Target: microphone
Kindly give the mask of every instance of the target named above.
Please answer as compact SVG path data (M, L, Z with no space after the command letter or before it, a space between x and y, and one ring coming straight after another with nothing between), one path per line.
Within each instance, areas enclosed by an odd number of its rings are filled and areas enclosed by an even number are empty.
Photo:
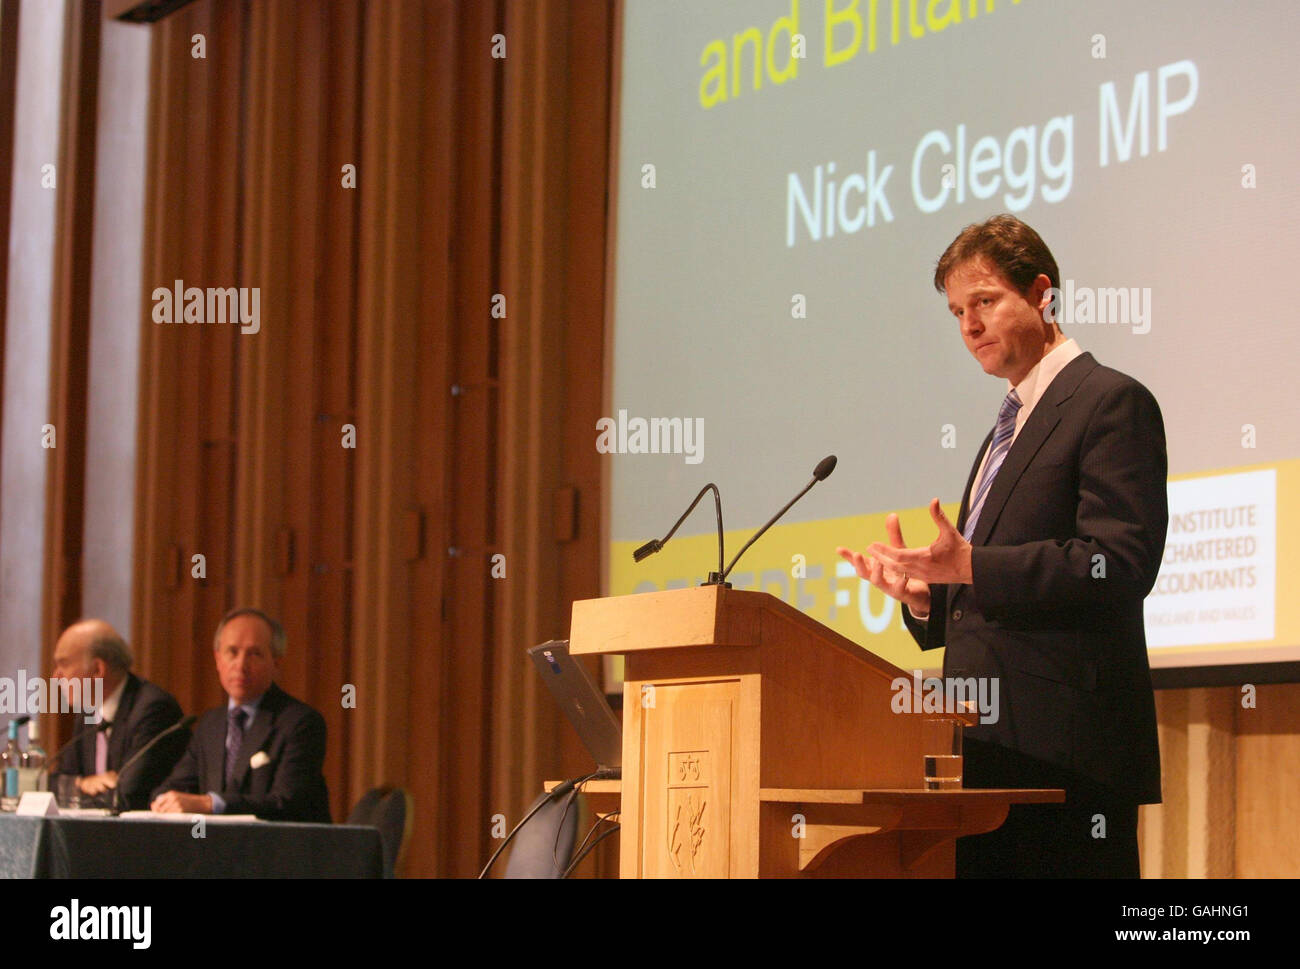
M722 574L722 578L724 582L741 556L751 546L798 501L817 483L826 479L836 467L837 459L836 455L829 455L819 462L813 472L813 479L789 502L774 516L742 547Z
M718 541L718 572L710 572L703 585L722 584L724 578L722 574L722 566L724 555L723 530L720 492L715 484L710 483L702 488L690 505L663 539L649 541L634 551L634 561L638 563L661 550L700 501L708 490L712 490L714 494Z
M128 769L138 761L164 738L180 730L187 729L197 721L198 716L191 714L162 731L154 737L143 747L128 759L118 770L118 781L113 790L111 813L116 816L122 812L119 804L123 780Z

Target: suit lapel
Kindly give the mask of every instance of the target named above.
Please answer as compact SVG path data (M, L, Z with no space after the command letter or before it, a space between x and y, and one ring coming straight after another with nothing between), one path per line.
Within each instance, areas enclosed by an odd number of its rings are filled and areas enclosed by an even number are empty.
M200 742L204 757L205 765L202 792L213 791L225 791L224 774L226 726L228 718L225 706L216 711L207 730L203 732Z
M969 503L976 476L984 456L989 447L995 430L990 430L983 443L975 459L963 493L955 529L960 533L964 532L965 524L969 509Z
M1069 399L1084 377L1096 367L1097 363L1090 353L1083 353L1064 367L1051 382L1015 439L989 490L971 540L973 545L985 545L1014 486L1062 418L1058 409Z
M278 688L273 683L262 699L250 728L246 730L234 769L231 786L237 790L242 789L246 777L250 769L250 761L253 755L262 748L270 734L276 714L280 707Z
M109 740L108 759L109 769L118 770L125 760L127 739L129 734L127 728L134 703L138 695L140 683L139 679L129 673L119 702Z
M95 773L95 750L97 731L91 728L76 743L76 772L82 776L88 776Z

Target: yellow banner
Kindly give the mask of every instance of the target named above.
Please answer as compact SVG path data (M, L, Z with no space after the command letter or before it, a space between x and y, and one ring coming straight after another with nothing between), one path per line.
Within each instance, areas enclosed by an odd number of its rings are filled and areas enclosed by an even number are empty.
M767 591L905 670L939 668L943 652L922 653L902 623L900 605L855 575L850 565L835 554L836 546L845 545L861 551L874 541L886 541L885 512L836 519L776 525L743 556L729 580L735 588ZM633 561L632 551L643 542L613 542L609 594L620 595L699 585L717 564L716 533L674 538L663 551L639 564ZM1276 473L1276 552L1255 571L1261 582L1275 582L1279 594L1300 578L1300 545L1284 537L1300 535L1300 461L1286 461L1171 478L1171 483L1270 470ZM1274 606L1273 637L1254 637L1248 642L1219 643L1218 649L1250 646L1293 645L1300 643L1300 596L1268 595ZM913 547L931 543L938 533L926 506L899 511L904 542ZM751 537L753 531L726 532L727 560ZM1165 568L1192 568L1184 563L1174 565L1173 546L1188 539L1171 531ZM1171 488L1171 517L1182 510L1175 499L1181 491ZM954 503L943 508L953 522L960 508ZM1206 648L1191 646L1189 653Z

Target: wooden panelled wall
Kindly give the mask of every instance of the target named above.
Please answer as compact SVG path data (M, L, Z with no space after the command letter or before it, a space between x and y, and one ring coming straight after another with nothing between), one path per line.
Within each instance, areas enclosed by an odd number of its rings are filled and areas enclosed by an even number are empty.
M193 712L221 701L210 645L216 621L233 604L255 604L283 618L290 639L280 683L324 712L330 730L326 771L336 821L372 784L399 783L412 792L417 814L406 872L415 875L474 875L491 851L494 814L515 823L546 777L573 776L590 762L524 662L527 645L567 634L570 601L599 594L599 469L592 434L601 404L611 14L603 0L441 0L200 0L155 25L146 228L145 306L155 287L259 287L260 332L220 323L143 325L134 639L148 672Z
M100 5L92 0L66 3L62 84L59 162L56 171L62 173L62 189L56 199L56 243L54 257L52 324L50 352L51 422L64 438L50 453L44 532L46 545L42 626L49 631L62 630L81 615L81 547L84 531L88 372L92 233L88 230L93 220L100 25Z
M1300 684L1262 684L1248 692L1237 686L1162 690L1156 693L1163 778L1163 803L1141 808L1139 833L1144 877L1295 877L1300 874L1300 833L1295 822L1300 803Z
M21 0L0 0L0 381L3 381L5 340L8 298L8 264L14 147L13 143L14 131L18 37L18 19ZM0 393L0 415L3 415L4 396Z

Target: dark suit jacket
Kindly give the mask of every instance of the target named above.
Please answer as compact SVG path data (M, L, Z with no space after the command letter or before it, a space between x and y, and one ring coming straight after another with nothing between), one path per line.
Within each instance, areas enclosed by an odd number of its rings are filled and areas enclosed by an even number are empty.
M972 585L932 585L930 619L922 624L903 609L905 623L923 649L946 647L944 676L998 678L1000 711L998 722L966 729L968 735L1052 764L1134 803L1155 803L1162 798L1154 700L1145 643L1143 600L1154 585L1162 557L1168 523L1165 438L1159 406L1146 387L1083 353L1064 367L1046 389L1017 436L989 492L972 537ZM963 530L974 477L992 436L990 431L968 480L957 524Z
M191 793L217 792L226 802L226 814L251 814L270 820L331 823L328 794L322 771L326 741L326 725L321 714L272 684L260 703L252 724L246 729L230 787L224 784L225 744L228 717L226 704L202 715L187 749L169 777L154 791L155 796L169 790ZM250 762L259 753L265 753L268 761L255 769Z
M128 674L118 706L109 739L107 765L109 770L117 771L157 735L182 719L183 713L177 701L165 690L132 674ZM148 807L151 790L169 773L184 751L188 736L183 730L161 741L119 779L121 807L125 809L144 809ZM96 731L91 727L60 755L58 772L83 776L95 774Z

